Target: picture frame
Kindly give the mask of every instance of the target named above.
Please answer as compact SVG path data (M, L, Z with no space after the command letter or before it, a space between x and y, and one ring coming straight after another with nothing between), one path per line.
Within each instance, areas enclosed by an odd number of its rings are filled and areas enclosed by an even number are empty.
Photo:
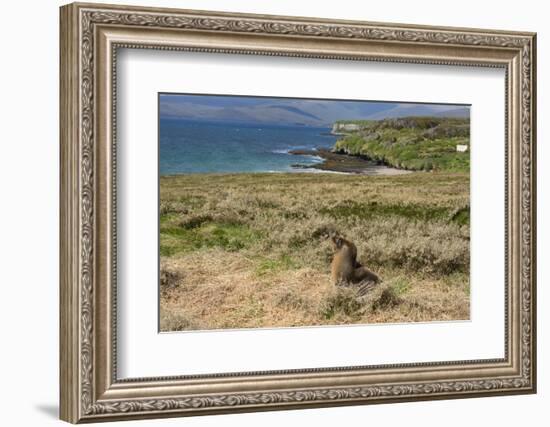
M60 418L72 423L289 409L532 393L536 393L536 37L535 33L363 22L77 3L60 8L60 141L61 146L60 251ZM501 176L505 186L505 254L504 358L317 368L179 376L118 379L117 289L116 176L117 76L116 72L117 50L139 49L266 56L441 65L502 68L505 73L505 176Z

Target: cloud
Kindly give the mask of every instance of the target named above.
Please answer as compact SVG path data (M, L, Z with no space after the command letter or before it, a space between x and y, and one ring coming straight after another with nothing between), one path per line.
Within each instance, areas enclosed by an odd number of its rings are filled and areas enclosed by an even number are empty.
M195 120L251 122L269 124L299 124L313 126L329 126L337 120L378 119L418 115L444 115L447 111L462 117L469 115L468 109L458 105L420 104L362 101L323 100L307 99L296 99L261 97L224 96L206 95L161 95L160 102L160 115L164 118L168 117Z

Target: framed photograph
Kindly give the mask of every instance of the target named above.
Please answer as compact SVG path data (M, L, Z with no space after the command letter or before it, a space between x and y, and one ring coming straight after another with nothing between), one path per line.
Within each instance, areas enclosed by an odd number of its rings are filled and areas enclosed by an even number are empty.
M536 40L534 33L435 27L76 3L61 7L61 213L60 354L61 418L72 423L222 413L530 393L536 392L535 124Z

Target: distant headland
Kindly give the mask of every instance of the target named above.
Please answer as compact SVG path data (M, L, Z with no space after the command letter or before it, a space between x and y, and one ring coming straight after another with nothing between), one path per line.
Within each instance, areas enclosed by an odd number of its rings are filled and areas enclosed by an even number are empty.
M294 167L313 168L322 170L352 173L375 174L385 174L402 173L406 171L435 171L468 172L470 165L470 128L469 119L449 117L414 116L376 120L339 120L332 125L331 134L341 136L331 149L303 150L291 150L290 154L319 156L323 159L322 163L310 165L293 165Z

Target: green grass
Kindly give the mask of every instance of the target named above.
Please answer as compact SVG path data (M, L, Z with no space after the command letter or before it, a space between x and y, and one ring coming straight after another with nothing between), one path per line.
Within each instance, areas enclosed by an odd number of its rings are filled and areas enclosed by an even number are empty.
M333 207L328 207L322 208L319 212L327 215L333 218L338 218L355 217L363 219L370 219L376 217L400 217L412 220L428 221L431 220L451 220L450 216L451 212L449 208L425 205L409 204L400 204L396 203L386 204L375 202L361 203L350 200L346 200Z
M398 277L392 282L391 287L397 296L399 296L403 295L410 289L411 285L409 281L406 278L402 277Z
M214 222L209 219L203 217L201 221L197 219L190 224L186 222L182 224L175 224L173 216L171 219L161 216L160 239L160 252L161 256L172 256L179 253L183 253L205 248L219 247L228 251L236 251L247 247L261 236L259 233L252 230L246 225L229 222Z
M465 207L459 209L454 212L451 218L451 220L457 224L462 225L469 225L470 221L470 211L469 207Z
M291 258L288 254L281 254L279 257L274 259L270 258L263 259L257 263L256 272L257 276L262 276L271 273L278 272L286 270L291 270L297 267L298 263Z
M347 121L347 123L355 123L361 126L360 130L351 132L335 143L334 150L361 156L398 168L429 171L433 170L455 172L469 172L470 158L469 152L456 152L456 145L470 145L469 130L469 122L463 119L434 118L426 117L414 117L416 118L390 119L375 121Z

